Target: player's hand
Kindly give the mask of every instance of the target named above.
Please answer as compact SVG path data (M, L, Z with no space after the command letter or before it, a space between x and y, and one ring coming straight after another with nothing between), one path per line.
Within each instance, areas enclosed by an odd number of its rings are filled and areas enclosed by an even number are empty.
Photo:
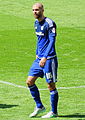
M40 67L44 67L45 64L47 59L43 57L40 61L39 63Z

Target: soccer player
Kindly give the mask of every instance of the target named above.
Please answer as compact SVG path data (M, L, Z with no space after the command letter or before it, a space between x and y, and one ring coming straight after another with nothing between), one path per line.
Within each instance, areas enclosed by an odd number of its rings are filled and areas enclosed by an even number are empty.
M57 71L58 65L56 52L55 48L56 34L56 25L54 21L53 21L49 18L44 16L44 8L42 4L40 3L35 3L32 8L33 14L36 20L35 19L34 29L35 27L35 32L37 36L37 40L36 55L36 59L33 63L30 69L27 80L26 82L29 88L31 94L36 104L36 107L33 113L31 113L29 117L34 117L38 115L41 112L45 111L45 108L40 98L40 94L38 89L35 83L35 82L39 76L40 77L43 78L45 75L45 77L49 91L50 91L50 98L51 108L52 108L50 112L43 116L41 117L44 118L48 118L57 117L58 113L57 109L58 101L58 92L55 83L57 80Z

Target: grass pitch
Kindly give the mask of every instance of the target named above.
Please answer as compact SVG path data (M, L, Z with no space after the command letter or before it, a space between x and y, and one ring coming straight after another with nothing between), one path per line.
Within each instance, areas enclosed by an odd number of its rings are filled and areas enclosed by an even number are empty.
M31 9L32 5L36 2L41 2L44 4L45 8L45 16L46 16L52 19L56 22L57 26L57 33L58 33L56 45L56 49L58 57L59 64L58 75L58 81L57 85L59 93L59 104L58 108L59 116L58 118L53 118L53 120L55 119L62 120L69 120L67 119L76 120L85 120L85 17L84 13L85 9L85 1L83 0L69 0L71 1L65 0L52 0L52 2L47 0L44 1L40 0L0 0L0 120L29 120L33 119L34 120L35 118L29 118L28 115L34 110L35 104L28 90L25 88L17 86L12 86L15 85L26 86L26 83L25 83L27 76L28 71L32 63L35 58L36 38L33 26L34 22L34 20ZM41 98L46 108L46 114L50 109L50 104L49 91L45 88L47 88L46 84L45 79L38 79L36 83L40 90L41 96ZM45 113L43 113L36 117L37 120L41 120L41 116L45 114ZM3 82L8 82L14 84L8 84Z

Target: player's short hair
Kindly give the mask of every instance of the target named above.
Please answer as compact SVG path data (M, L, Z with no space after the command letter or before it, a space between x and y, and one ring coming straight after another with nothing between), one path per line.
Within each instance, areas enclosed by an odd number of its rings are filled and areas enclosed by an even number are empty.
M44 10L44 7L42 3L36 3L32 6L36 5L40 6L38 7Z

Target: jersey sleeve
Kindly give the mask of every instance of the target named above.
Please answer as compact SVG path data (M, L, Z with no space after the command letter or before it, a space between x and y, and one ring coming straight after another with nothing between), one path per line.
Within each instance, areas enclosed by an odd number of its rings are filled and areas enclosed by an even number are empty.
M49 27L48 31L48 35L49 43L47 48L43 57L47 58L49 54L49 53L52 49L53 45L54 46L56 38L56 24L54 22L53 25L50 27Z
M38 45L36 43L36 55L38 55ZM36 30L36 23L37 21L35 19L34 26L35 32Z

